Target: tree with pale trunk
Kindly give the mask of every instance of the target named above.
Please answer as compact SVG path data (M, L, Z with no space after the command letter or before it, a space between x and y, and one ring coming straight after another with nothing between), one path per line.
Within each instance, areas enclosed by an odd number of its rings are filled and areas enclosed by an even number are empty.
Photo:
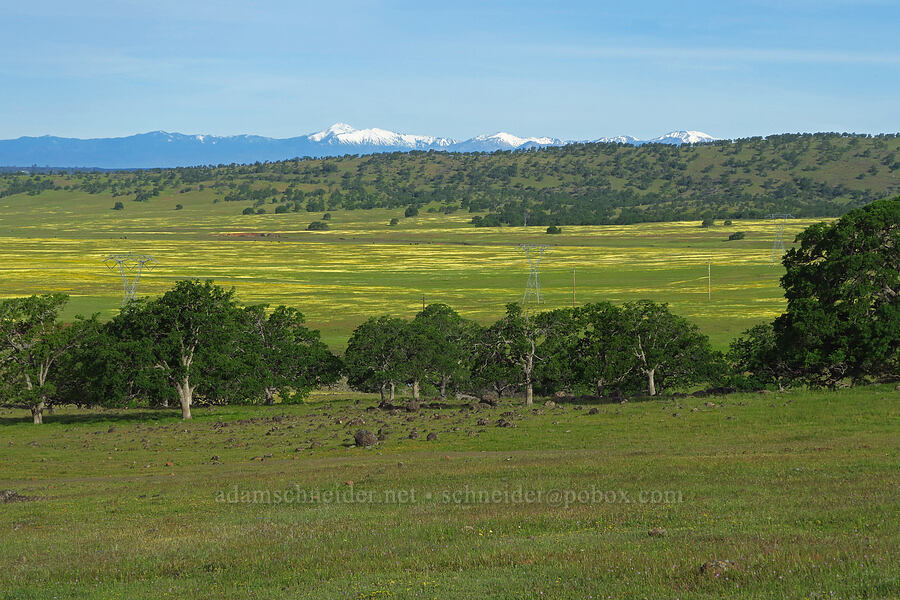
M628 347L636 360L638 370L646 379L649 396L656 396L664 387L685 386L707 380L718 361L716 355L712 350L707 336L701 333L697 327L669 310L667 304L660 304L647 300L624 304L622 308L624 331L623 335L628 341Z
M546 325L544 320L525 313L520 305L513 303L506 305L506 315L485 330L480 342L476 371L481 370L480 379L488 375L493 379L499 376L509 385L521 385L525 391L525 401L528 406L533 405L535 374L535 368L540 358L539 353L540 345L545 333Z
M120 324L119 333L125 342L141 349L136 357L140 364L130 365L134 369L151 369L163 376L179 401L183 419L190 419L195 398L201 398L208 403L220 403L237 397L235 390L246 370L237 357L246 319L234 299L234 290L226 290L208 281L177 281L174 288L157 298L147 301L129 302L115 319Z
M68 301L68 296L63 294L48 294L28 297L7 299L0 302L0 376L4 390L0 390L0 401L6 405L26 408L30 410L35 424L42 424L45 410L54 403L60 371L58 367L64 356L77 346L87 328L92 327L96 321L79 319L73 324L67 325L58 321L59 312Z

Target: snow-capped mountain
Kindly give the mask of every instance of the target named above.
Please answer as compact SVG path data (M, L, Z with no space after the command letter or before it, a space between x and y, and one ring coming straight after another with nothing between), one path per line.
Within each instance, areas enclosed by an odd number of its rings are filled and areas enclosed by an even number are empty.
M592 141L592 142L597 143L610 143L633 144L637 144L641 141L632 136L626 135L600 138Z
M673 131L659 137L644 141L643 143L658 143L675 145L707 143L717 141L717 139L703 132L686 130Z
M445 148L453 144L455 140L430 136L403 134L377 128L358 130L345 123L337 123L325 130L304 136L311 142L333 145L364 146L381 146L393 148L425 149L438 148Z
M539 147L564 145L568 142L556 138L542 137L535 137L523 138L504 132L499 132L491 135L482 135L463 141L455 143L448 149L459 152L491 152L499 150L509 150Z
M117 138L76 139L47 136L0 140L0 166L94 167L112 169L168 167L284 160L295 157L315 157L412 151L487 152L517 150L580 143L549 137L521 137L505 132L478 136L465 140L422 135L404 134L377 128L356 129L346 123L337 123L324 130L293 138L274 138L251 135L224 136L190 135L158 131ZM674 131L657 138L642 141L631 136L623 136L595 139L594 143L622 143L635 145L658 143L679 145L711 142L717 138L695 131Z

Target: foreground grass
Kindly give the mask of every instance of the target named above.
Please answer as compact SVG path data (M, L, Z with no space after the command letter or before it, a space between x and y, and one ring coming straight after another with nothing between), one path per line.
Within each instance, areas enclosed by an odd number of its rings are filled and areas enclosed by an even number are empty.
M887 598L900 596L898 541L898 392L884 385L835 393L794 393L669 400L597 406L564 404L527 411L516 402L477 412L455 402L413 415L369 410L371 399L325 400L287 407L220 407L197 411L194 422L180 422L172 412L60 411L36 428L19 411L0 412L0 489L13 489L25 500L0 504L0 598L571 598L835 598ZM331 502L277 503L228 501L252 490L338 493ZM349 445L354 430L391 430L378 446L362 450ZM734 560L736 567L717 574L699 571L710 560ZM527 492L543 494L541 501L524 502ZM647 535L656 526L667 530L662 538ZM518 426L496 427L500 418Z

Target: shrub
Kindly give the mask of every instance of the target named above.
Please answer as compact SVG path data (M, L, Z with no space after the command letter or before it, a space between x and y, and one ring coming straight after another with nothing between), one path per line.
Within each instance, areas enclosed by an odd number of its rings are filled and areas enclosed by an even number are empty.
M113 209L114 210L122 210L124 209L124 205L122 202L118 201L119 202L115 202Z
M308 225L307 230L310 231L327 231L330 229L327 223L320 221L314 221Z
M548 234L558 234L562 233L562 229L559 227L555 225L550 225L546 230L547 235Z
M740 240L745 238L745 232L736 232L732 234L731 234L728 239L729 241Z

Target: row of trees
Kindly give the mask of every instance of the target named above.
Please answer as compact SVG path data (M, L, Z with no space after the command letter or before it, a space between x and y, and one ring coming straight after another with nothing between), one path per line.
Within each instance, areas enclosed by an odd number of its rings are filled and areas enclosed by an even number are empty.
M334 356L297 310L285 307L239 306L230 292L208 281L181 281L159 298L131 302L107 324L92 318L62 324L57 317L67 298L59 293L0 301L0 403L30 408L37 424L49 405L164 406L177 401L186 420L193 404L266 403L296 401L315 386L333 383L345 374L354 389L381 393L382 405L393 405L397 386L409 386L414 405L427 387L429 394L465 393L496 398L519 391L530 406L535 393L565 391L603 396L642 393L654 396L664 390L685 389L702 383L739 388L796 385L832 387L900 376L900 197L854 210L835 223L814 225L797 237L798 246L786 253L783 283L788 303L786 312L770 324L756 325L733 342L727 355L716 352L696 326L671 312L666 305L643 300L618 306L606 302L527 315L519 305L508 304L505 315L487 327L463 318L446 304L430 305L410 320L386 316L369 319L353 332L343 359Z
M208 282L181 281L159 298L131 302L110 322L79 318L70 324L62 324L57 318L68 297L58 294L12 299L0 303L0 395L3 404L30 408L35 423L42 423L45 409L54 404L165 407L177 401L184 419L190 419L193 404L273 403L278 393L284 403L302 398L311 388L335 382L340 376L341 362L319 338L318 332L305 327L303 315L295 309L280 306L269 312L264 305L240 307L230 291Z
M432 304L410 320L386 316L369 319L354 330L343 360L332 354L296 309L280 306L269 312L265 306L239 307L231 292L209 282L183 281L157 299L131 302L107 324L91 318L64 324L56 317L68 298L60 294L6 300L0 304L0 367L2 404L31 408L35 423L42 423L45 409L55 404L164 407L177 402L185 419L191 418L191 407L199 401L204 404L265 403L297 401L316 386L334 383L344 373L353 389L381 393L382 406L394 403L397 386L409 386L414 406L426 388L430 394L466 393L496 399L520 390L530 406L536 391L547 393L563 389L603 394L649 393L710 380L721 370L721 358L695 326L670 312L666 305L643 301L620 306L604 303L527 315L517 303L508 305L505 315L487 328L462 317L446 304Z
M383 405L392 402L397 384L411 386L413 402L418 402L422 384L431 385L443 398L449 390L480 395L490 389L498 398L515 391L523 391L526 405L532 405L535 391L546 393L563 390L601 395L643 393L656 396L663 388L683 387L718 378L722 372L721 356L711 350L708 339L692 324L672 313L666 305L642 300L619 307L604 303L527 315L518 304L508 304L505 316L486 328L462 318L447 305L431 305L410 321L385 316L368 320L353 333L344 358L350 384L357 389L381 393Z

